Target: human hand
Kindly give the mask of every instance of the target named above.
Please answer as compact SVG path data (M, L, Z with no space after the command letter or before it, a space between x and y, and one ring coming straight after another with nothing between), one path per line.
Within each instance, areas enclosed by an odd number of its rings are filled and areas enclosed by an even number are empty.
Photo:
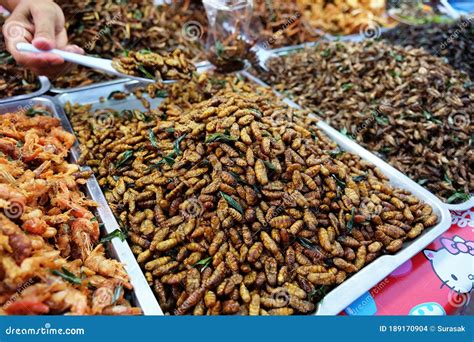
M63 71L66 66L62 57L51 53L46 52L41 54L21 52L16 49L16 44L20 42L32 43L37 48L43 50L48 50L55 48L71 52L84 54L84 52L81 48L75 45L68 45L67 33L66 33L64 16L60 7L51 0L19 0L13 6L11 15L8 17L2 29L5 40L7 50L12 54L17 63L31 70L39 75L46 75L52 77L56 77Z

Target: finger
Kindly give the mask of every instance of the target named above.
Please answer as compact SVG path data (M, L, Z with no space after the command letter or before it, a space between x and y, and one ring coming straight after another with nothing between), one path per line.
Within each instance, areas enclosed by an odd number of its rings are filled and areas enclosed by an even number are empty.
M28 65L32 61L38 60L35 54L21 52L17 50L16 45L21 42L26 43L32 40L32 35L29 28L33 29L30 24L22 20L22 16L14 16L12 15L5 23L2 28L3 34L5 38L6 48L14 58L18 64L24 65Z
M40 53L42 54L34 53L21 53L14 57L17 63L28 68L33 68L31 67L40 68L46 68L55 66L60 65L64 63L64 59L57 55L49 53Z
M67 33L64 27L63 28L59 30L59 32L56 36L56 48L63 50L67 45L68 44L68 40Z
M64 59L58 55L46 52L40 54L30 53L21 53L20 61L16 61L19 63L30 68L41 69L46 69L52 67L58 66L64 63ZM81 48L76 45L69 45L63 48L64 51L72 52L73 53L84 54L84 52Z
M74 53L83 55L85 53L83 49L80 47L76 45L68 45L62 50Z
M25 38L17 39L7 39L5 35L5 43L7 51L18 61L18 58L22 58L23 53L17 50L16 45L16 44L21 42L28 43L27 36Z
M45 67L49 67L62 64L64 63L64 59L62 57L55 54L44 52L46 53L38 53L22 52L18 51L13 43L9 43L7 49L11 54L18 64L29 68L33 66Z
M16 45L21 42L28 43L32 41L35 28L28 18L20 11L15 11L6 21L2 28L7 50L11 53L16 62L21 65L33 70L36 73L42 75L56 69L58 65L63 65L64 61L62 57L49 53L38 54L34 53L26 53L17 50ZM40 48L43 46L36 46Z
M32 37L32 33L34 29L32 25L23 15L19 14L12 14L5 22L2 28L2 32L5 40L6 48L12 55L21 53L16 49L16 43L23 42L27 43L31 41Z
M65 62L63 58L61 56L51 53L45 52L47 53L35 54L34 59L35 60L32 60L31 64L35 64L39 66L44 67L55 66L63 64Z
M2 28L3 35L6 42L11 42L30 41L32 36L31 32L33 32L34 28L32 24L28 22L29 21L20 15L12 16L6 20Z
M48 50L52 49L56 47L56 13L52 11L46 11L48 12L32 9L31 13L35 29L33 43L38 49L44 50Z

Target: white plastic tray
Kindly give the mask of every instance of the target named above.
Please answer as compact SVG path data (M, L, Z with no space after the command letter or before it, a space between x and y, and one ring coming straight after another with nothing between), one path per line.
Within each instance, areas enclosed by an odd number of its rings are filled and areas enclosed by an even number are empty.
M437 197L421 186L379 158L334 129L322 121L318 121L318 127L322 130L344 150L355 154L377 166L389 179L392 185L401 188L406 189L432 207L434 212L438 216L439 220L437 225L424 231L422 235L411 241L404 243L403 249L394 255L385 255L378 258L337 287L325 296L316 312L317 315L333 315L337 314L343 310L358 298L415 255L449 229L451 225L451 216L448 209Z
M437 225L428 229L416 239L405 244L403 249L394 255L387 255L380 257L353 276L327 294L318 306L315 315L335 315L342 311L364 293L369 290L397 268L407 261L451 227L451 218L448 208L442 204L438 198L383 161L354 142L330 127L323 122L319 122L318 126L343 149L354 153L371 162L381 169L383 173L389 177L391 184L408 190L431 206L439 219ZM102 103L97 100L101 96L107 97L113 91L131 91L137 84L132 81L120 84L110 85L96 89L94 93L77 92L59 95L55 98L60 106L69 101L72 103L77 102L81 104L91 104L93 109L105 108L124 109L142 109L141 103L132 96L126 100L117 101L113 100ZM295 103L289 100L284 101L293 107L299 108ZM250 74L243 72L244 77L252 77ZM163 99L154 99L155 102Z

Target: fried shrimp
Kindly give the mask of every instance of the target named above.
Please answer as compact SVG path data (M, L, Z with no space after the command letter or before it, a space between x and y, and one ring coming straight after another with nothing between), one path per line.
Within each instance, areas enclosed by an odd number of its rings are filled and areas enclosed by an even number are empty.
M100 235L99 224L92 211L97 206L79 190L91 173L80 171L77 165L69 164L65 159L75 140L74 136L61 128L58 120L44 116L30 117L18 113L3 115L0 121L0 163L0 314L24 315L29 314L109 314L113 315L141 313L140 309L132 307L124 297L124 291L132 288L122 264L105 256L104 245L98 244Z

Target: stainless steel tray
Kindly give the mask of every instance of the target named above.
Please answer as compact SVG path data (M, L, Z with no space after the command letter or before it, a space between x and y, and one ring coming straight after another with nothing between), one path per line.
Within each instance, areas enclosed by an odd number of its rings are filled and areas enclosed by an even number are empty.
M50 90L51 85L47 77L43 76L39 76L38 78L40 83L40 88L37 90L33 92L26 94L5 98L0 99L0 105L6 103L28 99L34 98L44 94L49 90Z
M138 81L122 80L118 82L92 86L90 88L67 93L58 94L54 97L54 101L61 107L61 112L68 101L72 104L77 103L83 105L92 105L92 110L109 108L119 110L131 110L136 109L141 110L145 110L140 100L136 98L132 92L136 88L144 85ZM128 97L122 100L118 100L108 99L108 96L115 91L130 93ZM143 98L147 98L153 108L163 101L163 98L159 98L150 99L145 92ZM74 148L72 153L79 153L78 149ZM99 101L101 97L105 99L104 103ZM68 120L65 115L63 119ZM68 126L71 127L68 121Z
M437 225L429 229L416 239L405 244L404 248L395 255L382 256L364 268L359 272L327 294L316 310L315 315L335 315L342 311L364 293L369 290L393 271L420 251L439 236L450 228L451 220L449 210L432 194L377 157L322 122L318 126L325 131L341 148L359 155L379 167L389 178L392 184L408 190L432 206L434 211L439 216L439 221ZM124 104L128 109L132 108L130 101L109 101L102 103L98 102L98 97L103 96L107 97L110 92L118 90L125 90L132 86L132 82L112 85L96 89L95 94L79 93L64 94L55 96L59 106L69 101L84 104L91 104L94 109L108 108L125 109ZM291 101L285 100L290 106L299 107ZM135 108L142 108L140 103L138 102ZM247 73L242 73L244 77L251 76Z
M60 93L53 98L58 103L61 110L68 101L72 104L77 103L82 105L87 104L92 105L92 110L99 109L104 109L108 108L112 109L121 110L132 109L145 110L140 100L136 98L132 92L135 88L145 85L142 83L135 80L120 79L108 82L95 84L87 87L77 88L73 91ZM126 99L120 100L109 100L108 97L113 91L119 91L131 94ZM211 68L212 64L206 61L196 64L197 72L201 73ZM142 96L149 101L152 107L158 106L164 99L159 97L152 99L151 100L145 92ZM103 102L99 101L102 96L106 100ZM71 126L68 121L67 125ZM66 116L64 120L68 120Z
M277 91L273 87L262 80L248 71L243 71L239 73L244 77L262 86L272 88L275 93L280 96L284 98L284 101L296 108L303 108L297 104L293 101ZM305 44L292 46L271 50L271 52L278 56L282 56L290 54L298 51L305 47L311 47L318 43L307 43ZM474 196L471 196L469 200L458 204L451 204L441 201L445 206L451 210L460 211L469 209L474 207ZM353 41L359 41L359 39L354 39L354 37L346 36L344 40ZM322 118L320 118L316 115L320 120L325 120Z
M133 286L132 297L135 305L139 306L145 315L163 315L158 303L126 241L123 242L119 239L115 238L108 242L108 249L113 257L122 262ZM98 203L97 214L104 227L101 233L106 234L110 233L119 228L119 227L110 209L95 177L91 176L85 186L86 194L93 200ZM7 103L0 106L0 114L10 112L25 110L35 105L40 105L45 107L55 117L61 120L63 127L69 132L73 133L72 129L61 108L60 109L50 96L44 96L31 99ZM71 161L76 163L78 155L78 149L75 153L71 153Z
M110 81L104 81L83 86L71 88L57 88L53 86L50 88L51 93L58 94L69 93L78 91L82 91L94 89L97 87L122 83L127 80L125 79L117 78L119 79L108 80Z

